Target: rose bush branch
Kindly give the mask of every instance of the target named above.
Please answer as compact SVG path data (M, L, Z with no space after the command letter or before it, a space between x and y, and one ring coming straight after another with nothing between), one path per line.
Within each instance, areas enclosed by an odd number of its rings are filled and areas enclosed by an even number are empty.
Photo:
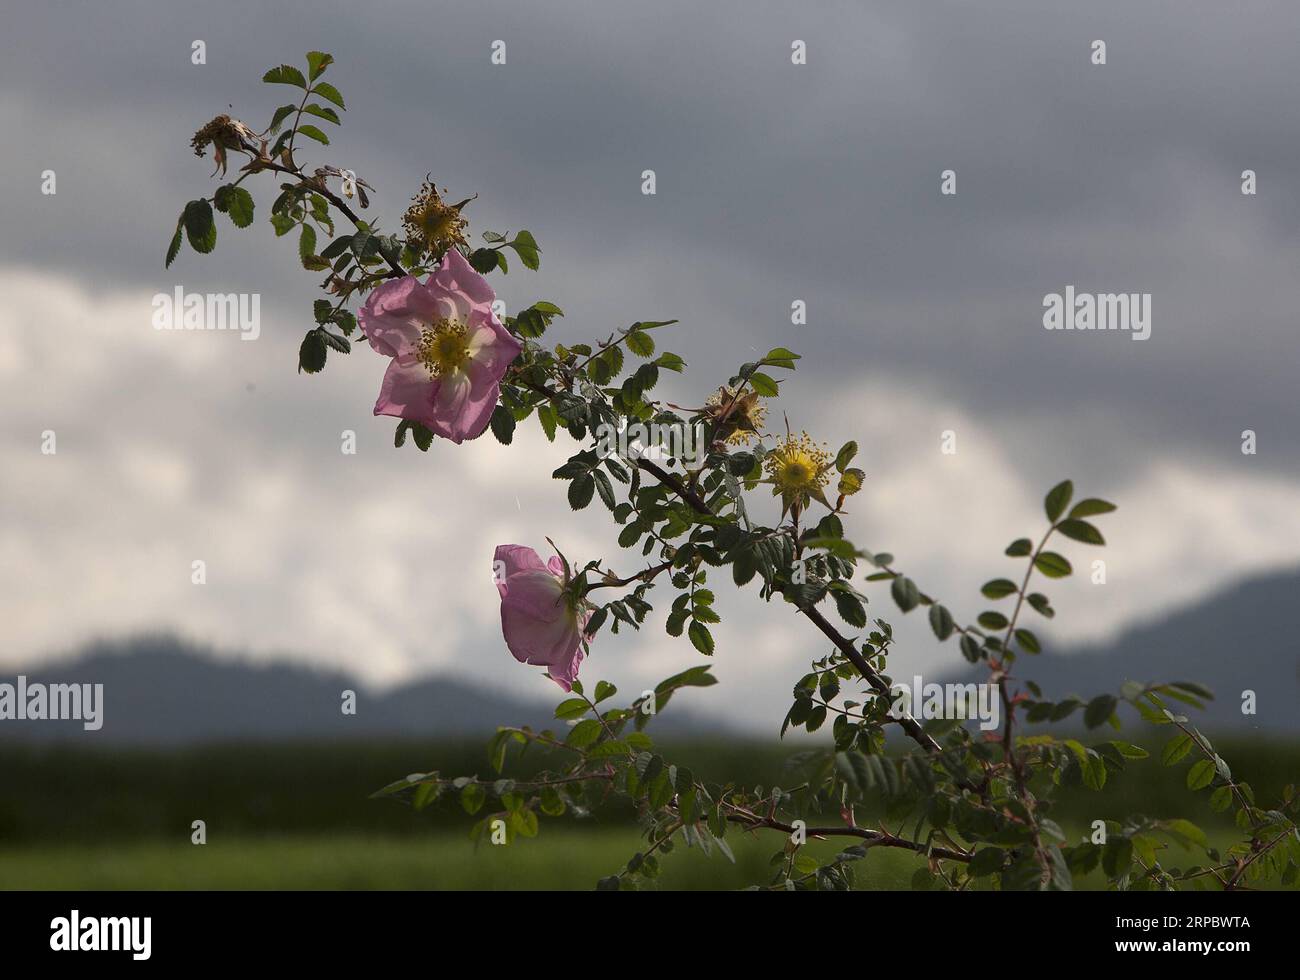
M488 432L509 447L520 425L534 421L550 442L567 433L577 449L553 472L575 514L598 500L615 524L624 560L572 559L555 545L547 558L526 544L500 544L492 558L506 648L519 661L539 668L566 693L556 710L556 731L502 725L488 745L493 778L421 772L380 790L421 810L444 802L478 818L471 835L500 845L539 833L542 817L586 816L616 799L635 808L647 845L599 886L628 889L654 880L661 860L680 845L730 855L727 831L781 842L764 887L842 889L854 884L853 866L878 847L915 854L914 887L1070 888L1076 875L1100 872L1113 888L1242 887L1269 877L1294 882L1300 873L1295 790L1289 786L1275 809L1262 810L1201 733L1167 707L1166 698L1201 706L1210 693L1190 682L1127 686L1118 693L1053 701L1018 671L1018 659L1043 649L1024 617L1056 615L1049 598L1030 584L1070 576L1072 563L1049 543L1105 544L1095 521L1115 508L1097 497L1075 501L1070 480L1053 487L1044 500L1048 529L1036 539L1018 538L1005 550L1024 570L983 584L983 599L1010 602L1009 614L987 607L965 626L896 567L892 556L857 547L843 524L866 479L854 440L834 451L805 432L770 430L766 419L799 355L780 346L704 388L701 401L687 408L653 397L663 372L685 373L685 359L658 346L675 319L639 320L586 342L545 342L565 312L545 299L507 315L486 276L539 267L541 250L531 232L481 232L482 245L471 245L466 210L474 194L452 203L427 175L392 232L367 213L374 188L339 163L301 164L307 141L329 148L322 124L340 125L344 96L324 77L333 57L311 51L305 69L282 64L263 75L265 83L299 90L259 132L223 113L200 129L191 144L200 156L211 149L223 181L233 156L245 158L238 177L184 207L166 252L170 266L186 241L200 254L216 247L216 209L240 229L254 222L253 177L278 181L268 217L277 236L293 235L303 268L325 275L297 358L300 372L316 374L358 334L387 364L373 413L395 419L394 445L443 454ZM708 658L717 654L715 585L725 580L806 620L825 652L795 684L781 730L830 728L826 748L801 755L795 789L702 780L658 751L646 729L677 693L717 682L708 665L689 667L623 705L606 680L587 690L579 676L603 630L640 629L665 591L665 630ZM1060 730L1080 708L1085 730L1119 725L1119 705L1133 706L1145 722L1179 729L1161 757L1170 766L1197 749L1186 779L1191 790L1211 789L1211 806L1233 808L1243 838L1224 859L1190 820L1133 815L1081 840L1056 822L1062 799L1103 789L1146 750L1115 738L1089 744ZM896 642L888 620L867 614L869 582L885 582L902 614L924 606L937 641L955 638L966 662L985 665L1001 718L1001 732L975 732L957 704L938 715L901 702L888 665ZM529 750L543 755L542 770L519 780L507 774ZM1165 852L1172 845L1205 855L1207 866L1175 867ZM807 844L836 837L856 841L830 857ZM1047 723L1054 731L1027 735L1024 726Z

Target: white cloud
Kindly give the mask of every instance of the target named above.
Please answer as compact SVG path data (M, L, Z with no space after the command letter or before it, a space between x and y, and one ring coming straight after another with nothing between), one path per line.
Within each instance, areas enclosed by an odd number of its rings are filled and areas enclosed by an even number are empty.
M508 450L488 436L459 448L440 443L429 454L391 447L392 421L369 416L383 362L363 346L313 379L292 372L300 327L265 307L262 340L246 344L234 334L154 332L147 293L90 294L63 278L12 269L0 273L0 404L5 477L0 487L0 611L6 623L5 665L24 666L90 638L162 627L262 656L284 651L388 684L440 668L540 697L556 693L535 671L515 665L502 644L489 560L495 545L508 540L544 549L547 535L576 559L602 555L621 572L635 570L640 555L617 555L613 526L599 506L575 517L549 472L568 456L565 438L548 445L534 424L525 424ZM864 375L853 385L829 392L817 386L817 365L805 359L790 388L793 398L811 404L806 427L826 438L857 438L868 481L845 526L863 546L896 552L900 566L966 618L983 608L977 585L1008 570L1005 544L1040 527L1042 487L1018 471L1014 459L1033 429L971 416L921 379ZM1092 586L1083 575L1050 586L1063 638L1097 638L1249 573L1294 563L1300 555L1300 488L1256 469L1250 456L1233 465L1167 458L1104 490L1087 484L1088 458L1066 455L1082 490L1112 497L1121 510L1098 521L1107 534L1108 585ZM716 590L723 616L714 668L725 684L695 704L735 722L774 727L806 662L827 653L826 644L786 606L735 592L723 574ZM660 610L645 633L600 637L589 670L635 692L700 659L685 641L666 637ZM956 651L937 648L914 613L901 628L907 665L928 669ZM901 621L883 589L868 586L874 613ZM958 454L941 455L938 437L946 428L957 432ZM343 428L357 430L358 455L339 452ZM208 585L191 585L191 561L207 562ZM39 452L44 429L57 431L58 455ZM1092 555L1086 546L1069 543L1078 568Z

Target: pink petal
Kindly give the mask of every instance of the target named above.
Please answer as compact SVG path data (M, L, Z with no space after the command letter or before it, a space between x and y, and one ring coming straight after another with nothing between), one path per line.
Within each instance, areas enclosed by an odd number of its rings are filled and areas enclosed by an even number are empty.
M370 293L358 314L358 322L374 350L380 353L394 357L410 352L414 347L425 324L421 311L428 307L429 301L424 295L424 288L415 277L407 276L382 284Z
M471 267L466 259L455 249L450 249L444 257L440 266L429 278L429 284L434 285L448 292L462 292L476 305L490 307L495 298L495 294L485 278Z
M510 544L497 545L494 554L494 562L502 562L505 577L521 571L540 571L546 568L537 552L533 549L526 546Z
M434 409L434 400L438 393L440 382L431 378L427 369L424 365L410 357L393 358L390 363L383 380L380 393L374 409L374 414L392 416L419 422L430 428L438 423L439 418Z
M474 317L474 331L471 344L472 360L499 383L511 364L519 355L524 346L492 317L484 317L480 314Z

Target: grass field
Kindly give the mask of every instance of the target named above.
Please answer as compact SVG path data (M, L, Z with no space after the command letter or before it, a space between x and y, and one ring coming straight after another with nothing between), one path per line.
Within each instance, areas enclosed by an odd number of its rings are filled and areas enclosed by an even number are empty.
M645 846L625 810L613 809L587 821L544 821L540 837L501 847L470 842L467 817L455 806L418 813L391 801L369 800L368 793L397 775L431 768L460 773L482 770L482 745L454 743L297 744L207 746L167 751L0 745L0 889L589 889ZM1121 776L1105 795L1080 794L1057 817L1071 835L1081 834L1092 819L1142 812L1161 817L1186 816L1200 823L1220 850L1234 839L1222 815L1210 812L1204 795L1187 792L1182 771L1166 769L1150 758ZM665 889L734 889L768 881L768 860L784 841L774 834L753 838L733 832L726 837L737 861L682 848L662 857L658 887ZM781 776L790 750L768 744L689 744L664 749L710 778L723 771L769 785ZM1288 745L1245 743L1223 749L1265 800L1296 775L1300 750ZM907 888L920 860L908 852L875 849L853 865L859 889ZM190 821L205 819L209 843L190 844ZM811 842L813 852L829 858L848 842ZM1204 856L1174 851L1169 864L1204 864ZM1099 887L1099 874L1075 884L1078 888Z
M110 890L115 889L277 889L590 890L599 878L617 871L642 844L633 829L588 827L548 827L538 839L517 841L508 847L476 846L462 834L440 831L425 835L298 835L216 841L203 845L141 841L115 845L57 845L0 849L0 889ZM666 890L739 889L768 880L768 859L781 843L771 835L756 839L733 833L727 838L737 861L733 864L721 854L680 849L664 857L657 887ZM906 889L920 860L909 853L876 849L854 865L856 887L867 889ZM845 844L813 841L808 847L819 856L830 857ZM1102 887L1100 874L1075 883L1081 889ZM1189 852L1181 852L1173 861L1194 862ZM1230 840L1224 834L1216 843L1222 846Z

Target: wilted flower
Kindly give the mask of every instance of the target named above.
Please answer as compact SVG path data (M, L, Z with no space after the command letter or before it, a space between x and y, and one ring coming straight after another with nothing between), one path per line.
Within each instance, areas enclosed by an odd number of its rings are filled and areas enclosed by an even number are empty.
M504 327L491 309L495 296L487 281L469 265L460 252L453 249L445 256L439 268L423 283L411 275L389 281L372 291L358 315L360 325L374 350L393 358L386 373L374 411L375 415L390 415L421 423L433 433L458 443L478 437L487 428L500 394L499 382L523 347Z
M707 401L703 410L706 416L715 423L714 438L738 445L745 445L760 433L766 417L766 407L759 402L759 395L752 391L740 397L730 386L723 385Z
M805 431L798 437L789 435L764 457L763 464L769 476L764 482L773 484L773 494L781 496L783 504L782 514L793 511L796 515L808 506L810 500L815 499L829 507L824 492L833 464L833 458L824 448L819 447Z
M498 590L501 597L501 614L503 634L511 654L522 663L546 667L549 676L567 692L576 678L585 653L583 632L591 612L566 591L565 566L558 556L545 565L535 550L522 545L499 545L495 551Z
M214 175L218 173L225 175L228 165L226 150L231 149L246 152L255 156L259 151L258 135L242 122L225 114L216 117L196 132L190 143L196 155L202 157L207 146L212 144L216 163Z
M468 224L461 215L461 209L469 200L453 205L445 204L432 180L426 180L403 216L403 223L410 247L418 254L431 260L437 260L456 246L466 246L464 232Z

